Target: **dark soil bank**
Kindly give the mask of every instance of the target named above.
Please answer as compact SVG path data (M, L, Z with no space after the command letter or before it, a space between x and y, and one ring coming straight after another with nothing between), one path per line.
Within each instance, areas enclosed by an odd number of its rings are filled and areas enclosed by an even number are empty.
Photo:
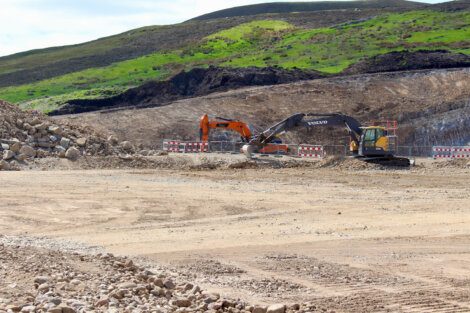
M444 50L438 50L436 51L419 51L411 52L407 51L397 52L393 52L373 57L350 66L350 67L343 72L343 74L351 74L374 73L412 70L454 68L470 67L470 55L452 53Z
M211 93L230 90L250 86L260 86L281 84L325 77L324 75L314 71L288 70L277 68L241 68L237 69L227 68L211 67L207 69L196 68L188 72L182 72L167 81L161 82L153 81L136 88L131 89L117 96L104 99L84 100L73 100L64 106L50 113L50 115L57 115L81 113L113 108L128 107L140 107L138 108L159 106L173 101L186 98L206 95Z

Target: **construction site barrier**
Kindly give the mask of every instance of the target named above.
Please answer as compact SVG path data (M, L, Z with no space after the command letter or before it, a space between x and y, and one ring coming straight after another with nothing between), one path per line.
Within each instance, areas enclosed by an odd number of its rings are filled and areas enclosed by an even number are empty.
M179 153L198 153L203 152L232 153L237 154L241 153L240 149L246 143L227 141L212 141L208 143L196 142L186 142L174 140L163 140L163 150L168 152ZM397 146L396 156L417 157L427 157L431 156L435 159L447 159L470 158L470 146ZM327 155L331 155L344 156L349 155L349 145L312 145L304 144L298 145L290 143L287 155L307 158L323 158ZM273 153L276 154L286 154L284 153Z
M209 144L206 142L185 142L169 140L165 140L164 142L163 140L163 150L168 152L179 153L194 153L209 152Z
M299 145L298 152L298 156L304 158L322 158L325 156L324 147L320 145L307 145L301 144L303 145Z
M184 147L181 151L180 146L180 142L178 141L163 141L163 150L169 152L179 153L183 153L184 151Z
M184 153L192 153L209 152L209 144L206 142L186 142L180 144L184 145Z
M447 159L464 158L470 158L470 146L433 146L433 157L434 159L443 158Z

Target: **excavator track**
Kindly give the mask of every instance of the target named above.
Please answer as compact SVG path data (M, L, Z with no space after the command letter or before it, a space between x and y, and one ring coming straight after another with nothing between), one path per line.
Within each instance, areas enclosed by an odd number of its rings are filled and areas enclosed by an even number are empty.
M402 157L395 157L391 156L393 157L368 157L358 158L366 162L370 163L377 164L387 167L399 167L401 168L406 167L410 167L411 163L410 159Z

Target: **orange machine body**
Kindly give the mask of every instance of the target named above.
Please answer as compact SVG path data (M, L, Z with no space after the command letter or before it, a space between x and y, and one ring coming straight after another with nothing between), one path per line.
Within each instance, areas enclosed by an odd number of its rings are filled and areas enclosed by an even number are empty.
M243 142L249 142L253 135L248 125L244 122L238 120L234 120L222 118L219 117L211 120L207 114L206 114L201 117L199 130L200 134L200 140L203 142L208 142L209 140L210 131L213 129L223 129L230 130L236 132L240 135ZM288 150L288 145L282 144L268 144L260 149L258 152L260 153L273 154L279 153L280 154L287 154Z
M217 118L211 121L206 113L205 115L201 117L200 122L200 140L206 143L209 139L210 129L225 129L229 130L234 131L240 134L242 141L247 142L251 139L252 133L250 129L246 123L236 120L230 120L221 118Z

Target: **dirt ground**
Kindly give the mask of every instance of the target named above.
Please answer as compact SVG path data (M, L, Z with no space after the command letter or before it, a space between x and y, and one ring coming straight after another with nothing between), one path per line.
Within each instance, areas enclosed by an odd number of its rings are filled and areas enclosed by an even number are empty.
M470 170L437 166L429 167L420 166L410 170L342 170L331 168L180 170L98 170L2 172L0 194L0 234L46 236L103 246L110 252L139 257L165 265L198 283L204 288L256 303L276 303L310 302L312 311L345 312L470 312Z

